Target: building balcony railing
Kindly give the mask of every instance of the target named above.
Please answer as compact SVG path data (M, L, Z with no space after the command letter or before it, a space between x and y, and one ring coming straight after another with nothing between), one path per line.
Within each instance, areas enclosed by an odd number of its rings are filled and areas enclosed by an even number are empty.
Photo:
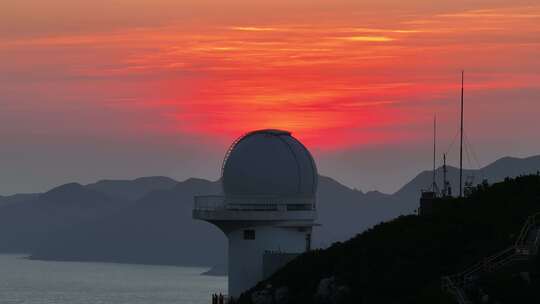
M266 196L235 197L214 195L209 195L205 196L196 196L195 199L194 210L203 211L286 211L315 211L315 199L307 197L288 197Z

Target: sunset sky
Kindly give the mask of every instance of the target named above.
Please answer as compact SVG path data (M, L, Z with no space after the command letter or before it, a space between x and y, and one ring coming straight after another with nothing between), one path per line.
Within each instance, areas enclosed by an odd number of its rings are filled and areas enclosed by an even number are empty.
M294 0L251 1L243 0L113 0L109 1L19 0L0 3L0 194L41 191L65 182L89 183L103 178L132 178L151 175L165 175L181 180L191 176L218 179L221 160L230 142L247 131L265 128L290 129L315 155L320 173L333 177L349 186L365 190L394 191L420 171L430 167L433 115L438 115L440 153L448 151L450 164L458 164L457 144L452 145L459 123L460 70L465 69L466 135L479 161L466 161L467 167L483 166L503 156L527 156L540 154L540 3L536 1L502 1Z

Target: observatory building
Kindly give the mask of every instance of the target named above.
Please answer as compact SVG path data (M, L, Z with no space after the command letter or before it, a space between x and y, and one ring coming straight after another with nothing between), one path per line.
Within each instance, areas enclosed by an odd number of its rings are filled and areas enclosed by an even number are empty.
M318 175L315 163L309 151L287 131L269 129L250 132L234 142L226 153L222 168L222 179L223 195L199 196L195 197L194 218L210 222L220 228L228 238L229 295L234 298L266 278L297 255L310 249L312 229L316 216L315 196L318 180Z

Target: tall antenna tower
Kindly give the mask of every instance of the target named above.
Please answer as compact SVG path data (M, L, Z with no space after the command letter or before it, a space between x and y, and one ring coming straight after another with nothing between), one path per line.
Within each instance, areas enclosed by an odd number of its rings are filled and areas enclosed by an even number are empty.
M432 191L435 193L439 192L438 191L438 189L436 181L436 146L437 126L437 119L435 114L434 119L434 124L433 143L433 172L432 187Z
M447 153L443 154L443 191L442 195L443 197L447 197L452 196L451 186L447 178L448 168L447 170L446 159L446 154Z
M460 134L461 140L460 147L460 192L459 197L461 198L463 195L463 152L464 120L464 72L462 69L461 88L461 127Z
M448 195L447 180L447 175L446 158L446 154L447 153L443 154L443 192L442 196L445 197L449 196Z

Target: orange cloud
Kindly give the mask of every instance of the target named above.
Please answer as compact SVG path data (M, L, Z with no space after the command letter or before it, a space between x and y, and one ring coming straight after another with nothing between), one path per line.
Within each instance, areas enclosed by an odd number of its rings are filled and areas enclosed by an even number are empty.
M355 42L386 42L393 41L396 39L384 36L350 36L348 37L337 37L336 39Z
M178 25L117 30L113 32L14 39L2 44L0 50L7 52L32 49L48 52L68 50L70 55L54 59L68 79L93 79L97 90L112 91L124 86L144 92L142 96L131 95L114 105L139 108L141 104L156 109L162 108L161 116L155 118L162 130L216 136L223 134L239 134L250 129L271 128L290 129L321 149L387 141L410 140L420 136L407 128L445 106L444 102L454 98L457 90L456 74L464 67L474 75L493 75L494 79L483 81L473 76L467 85L471 90L514 89L538 86L537 69L540 65L537 57L540 7L474 10L454 13L401 17L394 20L373 16L357 21L330 15L324 21L316 16L306 17L302 23L238 23L184 26ZM27 70L51 59L27 56ZM513 81L504 80L511 73L520 73Z

